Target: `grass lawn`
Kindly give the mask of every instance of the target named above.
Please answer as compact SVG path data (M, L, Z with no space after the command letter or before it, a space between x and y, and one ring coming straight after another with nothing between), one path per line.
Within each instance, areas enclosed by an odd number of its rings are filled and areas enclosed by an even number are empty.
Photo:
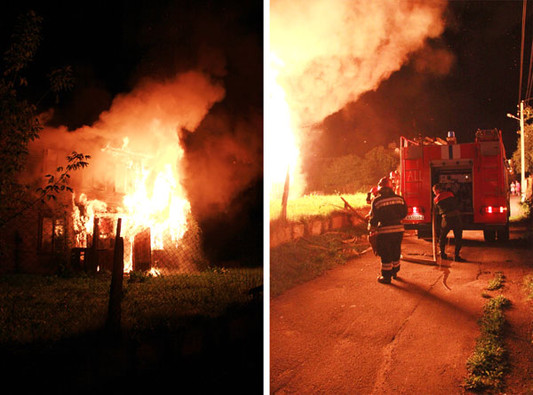
M368 247L365 225L336 232L330 232L321 235L305 237L270 249L270 297L275 297L298 284L308 281L319 276L336 265L343 264L349 259ZM291 221L304 221L309 218L316 217L325 217L335 211L344 209L344 203L341 196L354 208L367 208L366 193L358 193L350 195L309 195L289 200L287 206L287 219ZM270 200L270 220L275 221L279 218L281 211L281 199Z
M320 235L301 238L293 242L283 244L270 250L270 297L278 296L287 290L297 285L313 279L321 275L326 271L340 264L344 264L359 253L369 247L365 226L348 228L341 232L330 232Z
M107 317L110 283L110 276L63 278L26 275L5 275L0 278L0 344L23 344L38 341L54 341L102 328ZM125 330L136 331L150 330L152 327L178 325L184 322L184 318L197 316L208 317L218 317L230 308L249 303L254 297L247 291L263 283L263 273L261 268L254 269L219 269L198 274L138 278L134 281L129 281L126 275L124 281L124 295L122 305L122 322Z
M366 193L356 193L358 194L346 195L307 195L294 199L290 199L287 204L287 220L298 220L306 217L319 216L326 216L332 212L344 208L344 203L339 196L342 196L353 208L367 207L366 198ZM270 201L270 219L274 220L278 218L281 212L281 199L274 199Z

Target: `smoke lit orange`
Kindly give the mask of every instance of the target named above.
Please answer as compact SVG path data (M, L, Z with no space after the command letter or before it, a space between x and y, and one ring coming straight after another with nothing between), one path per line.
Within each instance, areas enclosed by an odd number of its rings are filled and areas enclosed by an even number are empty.
M348 103L357 100L362 93L374 89L407 61L410 54L424 47L426 39L440 35L444 27L442 16L446 1L401 1L391 0L369 1L364 0L331 2L326 0L296 1L271 0L270 5L270 53L267 61L268 101L267 106L266 137L269 168L268 180L271 193L278 195L288 167L292 167L291 195L303 191L303 178L298 176L301 170L301 142L309 138L309 127L320 123L327 116L341 109Z

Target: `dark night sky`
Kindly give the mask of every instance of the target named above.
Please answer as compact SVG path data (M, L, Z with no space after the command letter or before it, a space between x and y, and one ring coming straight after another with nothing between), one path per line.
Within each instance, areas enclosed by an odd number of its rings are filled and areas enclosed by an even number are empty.
M4 49L16 16L28 9L33 9L44 18L42 35L43 40L32 68L35 73L34 86L45 82L42 77L50 68L68 64L73 66L76 79L76 89L57 106L59 113L56 121L74 128L94 121L117 93L128 92L145 76L164 78L192 68L201 69L216 77L221 77L219 70L221 61L228 71L223 77L227 91L226 104L240 103L245 101L258 108L262 108L262 30L263 28L262 1L166 0L153 1L137 0L117 0L82 2L54 0L45 2L22 0L7 6L0 21L1 44ZM243 79L247 80L245 89L241 89Z
M103 111L107 110L116 94L130 92L144 78L163 80L189 70L203 71L225 87L225 98L215 104L200 126L184 141L188 173L184 181L195 216L203 230L206 248L214 261L240 260L243 254L248 261L262 263L262 157L263 67L263 1L169 0L43 1L20 0L3 6L0 18L0 49L4 51L17 16L31 8L43 17L42 43L29 71L28 93L34 100L42 95L48 85L45 76L53 67L71 65L74 71L75 89L64 95L58 105L51 94L39 103L39 111L55 108L51 126L65 125L71 132L84 125L92 125ZM235 189L225 207L215 206L211 200L215 193L209 190L210 177L216 179L220 168L229 168L225 174L242 181L226 180ZM199 163L208 179L200 180L196 170ZM227 149L214 150L212 145L224 142ZM250 148L243 148L244 140Z
M262 52L262 2L232 1L115 1L74 2L54 0L45 2L33 1L36 11L45 17L42 46L36 64L39 69L66 64L74 65L77 81L76 89L65 98L56 113L56 122L74 128L94 121L117 93L130 91L143 75L159 75L201 65L215 75L220 51L226 59L229 71L224 80L228 91L224 105L232 112L238 112L242 106L262 107L262 101ZM442 136L449 130L455 130L460 141L469 141L477 128L500 128L503 132L508 153L515 149L518 123L506 117L507 112L515 113L518 100L522 1L449 1L446 17L446 32L432 43L432 47L449 51L455 58L451 71L444 75L416 72L413 60L395 73L374 92L370 92L325 121L323 127L327 132L316 155L332 156L361 151L375 144L385 144L401 135L413 136L419 133ZM32 1L22 0L10 5L1 18L0 33L5 41L15 15L30 5ZM530 4L523 81L527 81L532 32L529 25L533 22ZM206 48L217 49L207 56Z
M447 131L452 130L456 132L459 142L473 141L475 130L497 128L502 130L508 158L516 148L518 122L505 116L509 112L515 115L517 111L520 67L520 47L522 16L522 1L449 1L446 13L446 30L440 38L431 41L431 48L445 51L453 55L454 61L450 70L443 74L416 71L417 55L387 80L375 91L364 94L359 100L327 118L321 127L323 131L320 146L313 155L328 157L347 154L353 152L361 154L375 145L384 145L398 140L400 136L415 137L419 132L423 135L445 137ZM528 13L524 60L524 98L528 72L532 33L532 10L530 4Z

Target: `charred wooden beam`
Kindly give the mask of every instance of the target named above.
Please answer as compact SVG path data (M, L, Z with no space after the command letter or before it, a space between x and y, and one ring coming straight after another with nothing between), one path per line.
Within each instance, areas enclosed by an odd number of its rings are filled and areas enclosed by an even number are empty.
M121 326L121 303L123 292L123 280L124 262L123 258L124 254L124 244L123 239L120 235L121 231L121 217L117 221L114 251L113 267L109 301L107 322L106 324L108 331L112 334L119 334Z
M86 262L87 266L87 271L92 274L94 274L97 272L98 262L98 251L97 253L99 234L99 219L95 217L94 219L93 226L92 243L91 247L87 251L87 258Z
M133 257L132 262L134 271L150 271L152 263L151 244L151 234L150 227L140 232L135 235L133 243Z

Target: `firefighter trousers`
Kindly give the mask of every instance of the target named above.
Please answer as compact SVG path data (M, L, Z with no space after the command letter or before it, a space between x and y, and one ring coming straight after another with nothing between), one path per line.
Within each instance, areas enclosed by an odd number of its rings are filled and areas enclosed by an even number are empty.
M400 269L401 244L403 239L403 230L402 232L384 233L378 233L377 238L377 252L381 259L381 273L384 278L389 278L397 273Z
M450 231L453 231L455 242L455 257L458 257L462 246L462 240L463 226L462 221L460 216L454 216L450 217L443 217L439 239L439 243L440 253L444 255L447 240L447 236Z

